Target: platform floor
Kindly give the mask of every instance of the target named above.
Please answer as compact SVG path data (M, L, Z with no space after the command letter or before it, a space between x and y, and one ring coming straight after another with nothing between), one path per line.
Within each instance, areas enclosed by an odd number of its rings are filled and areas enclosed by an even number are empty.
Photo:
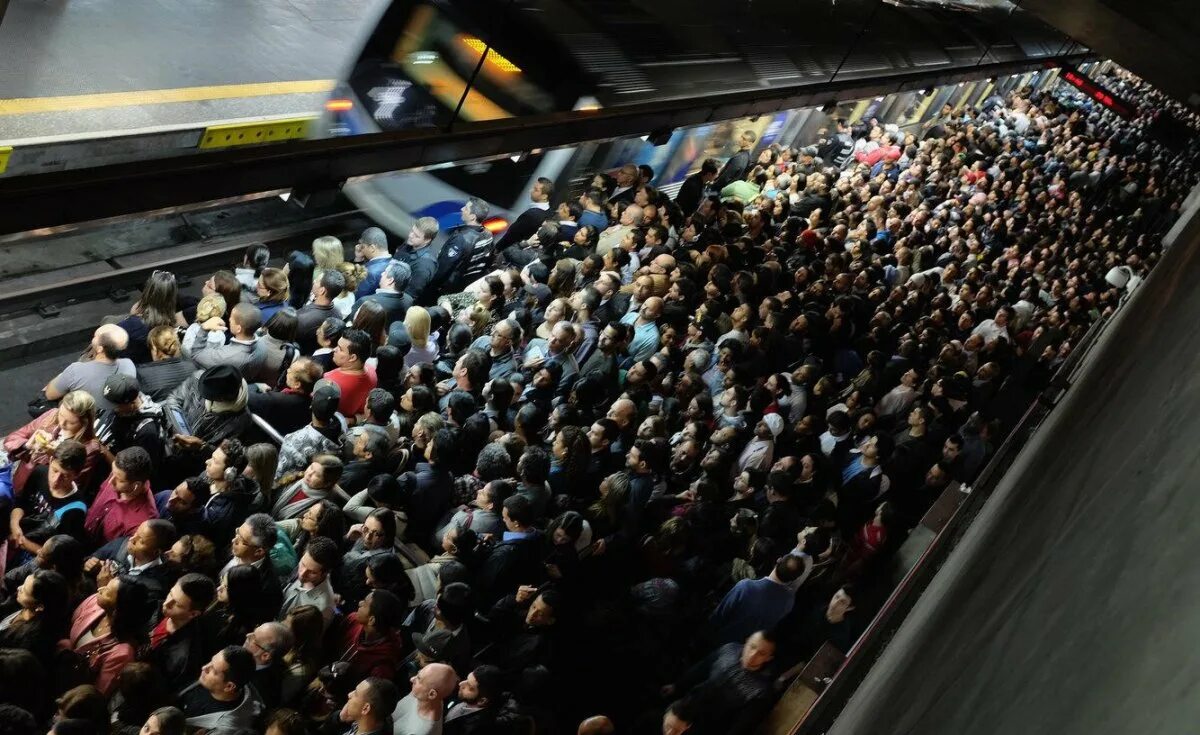
M1078 380L1025 449L833 727L829 735L951 735L1193 733L1200 718L1200 564L1200 492L1196 492L1200 462L1200 288L1200 236L1193 230L1172 249L1101 338Z
M10 0L0 26L0 141L130 130L266 116L298 115L317 111L327 95L324 90L343 74L389 0ZM174 98L173 89L202 90L184 102L154 101ZM120 99L125 93L142 93L131 99ZM93 95L114 94L111 98L97 100Z

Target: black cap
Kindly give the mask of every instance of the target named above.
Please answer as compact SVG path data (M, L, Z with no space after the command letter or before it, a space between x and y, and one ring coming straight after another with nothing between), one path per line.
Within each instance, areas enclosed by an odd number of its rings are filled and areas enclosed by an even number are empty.
M418 633L413 635L413 641L416 649L434 662L444 662L447 651L453 638L450 631L439 628L424 634Z
M207 369L201 376L199 382L200 393L204 399L214 401L231 401L237 398L241 389L243 381L241 373L231 365L218 365Z
M140 393L140 387L136 378L119 372L111 375L106 379L103 388L103 397L114 405L121 405L130 403L137 399Z
M341 396L340 386L328 380L322 379L317 382L314 388L311 404L312 414L321 421L327 421L333 418L337 411Z

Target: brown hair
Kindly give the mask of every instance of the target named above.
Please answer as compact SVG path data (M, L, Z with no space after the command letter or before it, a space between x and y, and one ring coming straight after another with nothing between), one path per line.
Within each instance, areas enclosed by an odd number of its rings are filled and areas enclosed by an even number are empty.
M216 293L220 294L225 299L226 309L226 319L230 310L240 302L241 294L241 286L234 274L226 270L218 270L212 277Z
M176 328L172 326L160 326L152 329L148 334L147 341L149 346L164 358L171 358L180 356L181 347Z
M269 293L267 300L271 302L282 301L288 301L290 294L288 276L283 270L276 268L264 268L260 276L260 280Z

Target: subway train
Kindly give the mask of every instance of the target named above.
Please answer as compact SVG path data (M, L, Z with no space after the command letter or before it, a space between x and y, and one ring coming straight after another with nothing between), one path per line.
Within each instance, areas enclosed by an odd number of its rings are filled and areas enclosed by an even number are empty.
M1005 0L946 3L880 3L875 0L806 1L764 0L718 3L704 8L677 0L645 4L622 0L396 0L385 9L356 61L332 94L316 130L321 137L435 128L455 132L475 126L520 125L522 118L553 113L586 115L592 110L820 85L833 79L881 79L915 71L963 71L983 63L1027 61L1034 68L1078 46ZM735 153L738 132L748 129L757 133L758 145L811 143L835 115L852 121L873 118L902 125L918 125L948 102L959 107L1023 83L1043 83L1055 73L1049 68L988 82L971 82L750 117L731 116L645 135L594 140L563 148L533 150L351 180L343 188L349 198L393 233L404 235L416 217L433 216L444 229L460 223L459 211L466 197L476 196L489 204L488 229L498 235L526 205L534 182L541 177L555 182L555 202L579 194L596 172L609 172L625 162L649 165L656 173L652 183L671 194L708 156L722 160Z

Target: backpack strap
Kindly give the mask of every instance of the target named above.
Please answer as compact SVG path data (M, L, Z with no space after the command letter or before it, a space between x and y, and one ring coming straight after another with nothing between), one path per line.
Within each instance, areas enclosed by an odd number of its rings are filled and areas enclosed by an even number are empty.
M62 516L73 510L78 510L86 513L87 509L86 504L81 501L76 500L59 508L54 511L55 520L61 521Z

